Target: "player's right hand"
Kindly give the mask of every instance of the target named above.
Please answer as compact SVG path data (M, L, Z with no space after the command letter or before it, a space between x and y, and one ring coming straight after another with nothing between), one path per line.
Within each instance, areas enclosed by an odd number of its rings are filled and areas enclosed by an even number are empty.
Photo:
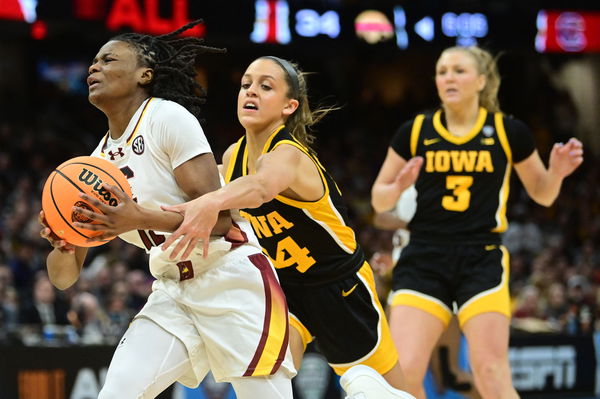
M45 239L56 249L64 253L75 254L75 246L66 242L66 241L59 238L49 227L45 218L43 209L39 214L38 221L44 227L40 232L40 236Z

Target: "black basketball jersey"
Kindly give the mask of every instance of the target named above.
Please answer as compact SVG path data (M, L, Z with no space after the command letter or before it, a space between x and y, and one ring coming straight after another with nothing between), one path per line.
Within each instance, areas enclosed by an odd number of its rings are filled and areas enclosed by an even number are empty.
M402 157L407 160L414 156L423 156L424 162L415 186L417 193L417 210L409 225L412 238L417 239L469 242L499 242L499 234L507 229L506 209L512 165L527 158L535 149L531 132L522 122L505 116L501 113L491 113L480 107L478 118L472 130L463 137L454 136L444 126L442 109L432 114L420 114L414 120L403 125L393 138L391 146Z
M308 284L315 285L341 279L358 270L366 258L356 240L354 231L348 226L347 210L337 186L316 157L294 138L282 125L268 139L261 154L268 153L283 144L295 146L311 158L319 170L325 191L322 198L313 202L300 201L279 195L272 200L255 209L242 209L241 214L250 221L253 228L266 255L270 257L276 268L282 284ZM246 139L244 135L236 144L227 168L225 179L227 183L234 179L248 174Z

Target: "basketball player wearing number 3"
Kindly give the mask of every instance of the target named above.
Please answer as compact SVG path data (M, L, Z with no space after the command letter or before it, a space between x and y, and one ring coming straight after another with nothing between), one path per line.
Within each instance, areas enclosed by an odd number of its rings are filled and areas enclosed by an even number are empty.
M158 247L182 221L181 215L160 210L161 205L177 204L219 188L221 184L216 163L198 120L201 98L196 93L200 88L194 79L194 61L198 54L215 51L194 37L178 38L179 34L200 22L195 21L170 34L157 37L130 33L117 36L102 47L89 68L89 101L107 115L109 130L92 154L108 160L120 168L129 179L136 202L112 188L105 186L119 196L120 204L116 207L103 207L100 202L88 196L81 197L105 212L103 216L75 206L75 211L100 223L94 224L77 223L77 227L104 231L97 239L118 234L124 240L148 251L150 272L156 279L146 305L135 317L116 350L108 370L99 398L153 398L177 380L190 387L197 386L210 369L217 380L231 382L239 399L292 399L291 378L295 372L289 349L289 328L286 302L272 265L264 254L248 222L234 212L225 211L219 214L209 244L210 254L203 256L201 248L195 250L183 259L171 259ZM64 290L77 280L88 248L74 247L57 239L47 226L40 233L56 247L47 258L48 273L55 286Z
M508 355L510 317L509 276L509 254L501 242L500 233L507 229L506 209L513 166L530 197L541 205L550 206L558 196L562 182L583 162L583 145L574 137L564 144L555 144L546 169L535 147L532 133L524 123L503 114L500 110L497 97L500 79L495 61L491 54L478 47L453 47L443 51L436 64L435 80L442 107L433 113L421 114L402 125L393 138L372 190L372 205L378 213L392 209L404 189L414 183L417 193L417 208L409 226L411 237L407 247L403 249L393 273L392 292L389 297L391 330L405 371L410 391L420 399L425 399L423 381L432 351L456 309L457 318L467 340L470 363L477 389L483 399L515 399L519 397L513 386ZM419 167L418 177L412 171L416 162Z
M336 184L309 147L312 137L306 131L331 109L309 109L306 83L303 75L293 63L276 57L260 57L250 64L242 77L238 100L238 118L247 133L224 153L222 172L227 183L223 188L182 205L162 208L183 214L186 220L164 244L163 249L175 244L171 257L184 252L183 259L190 255L201 239L205 248L218 214L225 209L240 208L244 217L250 221L264 251L273 260L290 308L291 345L295 366L299 367L307 344L315 338L321 351L337 374L343 375L342 385L350 397L380 399L413 397L401 391L404 382L384 312L377 298L372 271L355 237L354 231L347 224L346 207Z

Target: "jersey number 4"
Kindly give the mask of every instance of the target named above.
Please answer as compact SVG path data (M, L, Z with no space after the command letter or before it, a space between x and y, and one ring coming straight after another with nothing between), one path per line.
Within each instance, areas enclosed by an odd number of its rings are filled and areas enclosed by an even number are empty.
M314 258L310 256L310 251L306 248L302 248L294 241L292 237L288 236L278 242L276 251L276 255L274 259L274 264L276 268L285 268L295 266L298 271L302 273L306 272L310 267L316 263Z
M446 188L452 191L452 195L447 195L442 198L442 205L444 209L451 211L463 212L463 211L467 210L470 204L471 193L469 190L473 183L473 176L463 176L451 175L446 177Z

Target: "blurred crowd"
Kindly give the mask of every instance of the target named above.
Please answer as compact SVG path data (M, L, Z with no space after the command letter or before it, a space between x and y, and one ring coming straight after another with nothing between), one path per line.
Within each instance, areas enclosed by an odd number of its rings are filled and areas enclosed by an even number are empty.
M49 282L44 261L51 248L39 235L41 227L38 221L43 183L53 168L71 157L90 153L104 131L105 122L81 94L67 94L59 87L48 84L35 86L34 113L19 107L3 94L1 106L8 113L0 115L0 343L15 345L116 344L134 315L143 305L151 289L152 279L147 270L145 253L117 239L105 245L91 249L81 277L75 285L64 291L57 290ZM586 151L584 165L565 181L561 194L554 206L545 209L529 199L515 176L511 189L509 207L510 226L503 238L511 254L511 276L510 285L514 311L513 324L515 332L537 332L571 334L591 334L600 328L600 163L594 151ZM400 88L380 83L391 71L382 69L373 74L380 78L346 89L345 95L352 99L318 128L316 149L326 167L335 177L347 202L352 223L367 254L391 249L391 232L376 229L372 224L373 213L370 203L370 188L395 128L425 105L435 106L434 90L422 99L423 89ZM547 90L524 108L506 106L533 129L542 158L546 159L553 141L563 141L575 132L570 130L577 123L577 113L565 92ZM206 129L215 153L220 156L226 145L243 132L231 121L220 126L214 117ZM405 93L401 98L386 96L389 89ZM239 76L232 73L231 78L234 87ZM218 138L211 137L210 132L221 132ZM208 116L217 111L208 107ZM231 112L222 118L231 119Z

